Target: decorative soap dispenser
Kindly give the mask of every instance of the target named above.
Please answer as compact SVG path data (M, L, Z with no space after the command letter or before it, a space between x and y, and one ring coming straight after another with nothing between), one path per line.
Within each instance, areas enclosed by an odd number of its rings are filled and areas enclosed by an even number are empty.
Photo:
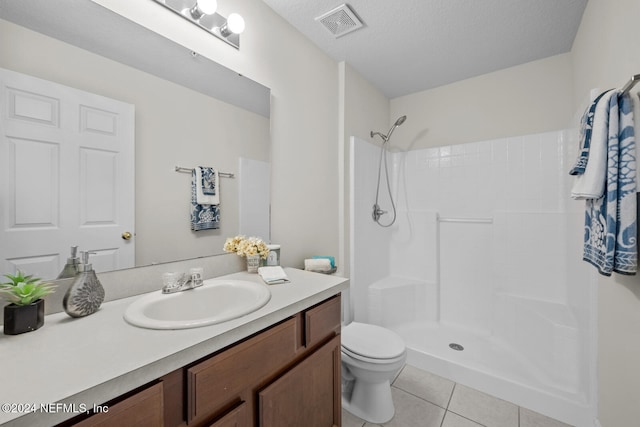
M65 265L63 269L58 276L57 279L62 279L74 277L79 273L79 259L77 256L77 252L78 246L71 246L71 256L67 259L67 263Z
M104 289L98 279L89 261L89 252L80 251L82 262L79 266L80 271L73 283L66 293L63 299L63 306L66 313L73 317L81 317L89 315L97 311L104 299L105 294Z

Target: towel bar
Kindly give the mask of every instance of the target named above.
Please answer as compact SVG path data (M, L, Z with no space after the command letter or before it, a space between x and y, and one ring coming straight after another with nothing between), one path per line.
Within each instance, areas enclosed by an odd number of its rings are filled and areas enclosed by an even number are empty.
M637 75L632 76L630 80L625 84L621 90L622 93L625 94L629 92L640 80L640 74L635 74Z
M192 172L194 168L188 168L177 166L175 166L175 171L178 172ZM218 171L218 175L221 177L231 178L235 178L235 176L233 173L219 172Z

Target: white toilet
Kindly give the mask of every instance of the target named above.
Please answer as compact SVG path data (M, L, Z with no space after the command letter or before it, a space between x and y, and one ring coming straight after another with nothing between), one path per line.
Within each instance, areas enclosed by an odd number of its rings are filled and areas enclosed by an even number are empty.
M395 332L379 326L353 322L342 328L341 337L342 379L343 386L342 401L343 408L354 415L371 423L385 423L393 417L395 411L391 394L391 383L406 361L406 348L403 339Z

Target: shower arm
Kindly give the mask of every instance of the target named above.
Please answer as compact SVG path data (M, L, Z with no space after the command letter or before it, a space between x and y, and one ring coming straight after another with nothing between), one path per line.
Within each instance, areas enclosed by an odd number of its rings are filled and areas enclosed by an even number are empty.
M406 115L398 118L394 124L389 130L387 134L388 135L384 135L379 132L376 132L370 131L370 137L372 138L376 135L380 136L383 140L383 145L388 142L392 134L395 129L396 128L401 125L406 121Z

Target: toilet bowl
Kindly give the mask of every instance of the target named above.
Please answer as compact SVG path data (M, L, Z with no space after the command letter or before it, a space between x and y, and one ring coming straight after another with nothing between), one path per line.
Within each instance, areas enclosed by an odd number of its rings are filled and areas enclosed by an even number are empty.
M341 350L343 385L342 404L344 409L356 416L370 423L381 423L388 422L393 416L395 411L391 394L391 383L406 361L406 348L403 340L399 335L383 327L356 322L353 322L342 328L341 337Z

